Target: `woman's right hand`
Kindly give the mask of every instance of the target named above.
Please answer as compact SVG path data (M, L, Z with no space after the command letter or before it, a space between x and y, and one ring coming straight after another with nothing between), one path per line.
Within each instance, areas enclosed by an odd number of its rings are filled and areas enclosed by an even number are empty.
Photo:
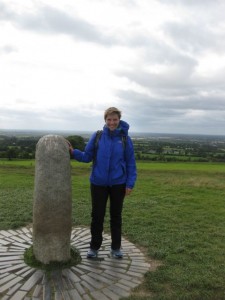
M68 145L69 147L69 151L71 155L73 155L73 151L74 151L73 147L69 141L67 140Z

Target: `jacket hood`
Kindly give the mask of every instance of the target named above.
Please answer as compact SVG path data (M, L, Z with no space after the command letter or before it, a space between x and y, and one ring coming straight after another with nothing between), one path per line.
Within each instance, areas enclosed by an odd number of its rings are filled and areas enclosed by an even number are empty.
M130 126L129 125L128 123L122 120L120 120L119 125L117 129L113 131L113 134L118 135L122 134L123 135L128 135L128 131ZM105 125L104 124L103 130L107 132L110 132L109 128Z

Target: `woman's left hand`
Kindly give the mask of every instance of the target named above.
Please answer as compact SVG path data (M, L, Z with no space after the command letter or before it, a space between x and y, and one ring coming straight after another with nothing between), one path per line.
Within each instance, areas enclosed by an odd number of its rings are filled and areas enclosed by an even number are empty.
M129 196L131 194L132 190L133 189L127 188L126 187L126 191L125 196Z

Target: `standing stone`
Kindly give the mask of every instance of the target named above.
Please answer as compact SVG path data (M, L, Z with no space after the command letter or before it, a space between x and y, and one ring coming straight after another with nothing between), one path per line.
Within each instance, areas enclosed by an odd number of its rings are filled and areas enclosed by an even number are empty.
M71 258L70 253L70 242L72 226L72 201L71 178L71 171L69 150L67 142L62 136L54 135L46 135L39 140L37 144L36 151L35 180L33 211L33 250L35 258L41 262L47 264L53 261L59 262L63 262L67 261Z

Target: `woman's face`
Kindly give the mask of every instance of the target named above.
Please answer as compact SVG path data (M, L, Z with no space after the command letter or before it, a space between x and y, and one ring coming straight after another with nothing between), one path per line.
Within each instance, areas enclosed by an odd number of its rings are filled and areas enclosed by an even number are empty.
M116 114L109 114L106 118L105 123L106 121L106 124L110 131L111 131L115 130L118 126L120 121L119 116Z

